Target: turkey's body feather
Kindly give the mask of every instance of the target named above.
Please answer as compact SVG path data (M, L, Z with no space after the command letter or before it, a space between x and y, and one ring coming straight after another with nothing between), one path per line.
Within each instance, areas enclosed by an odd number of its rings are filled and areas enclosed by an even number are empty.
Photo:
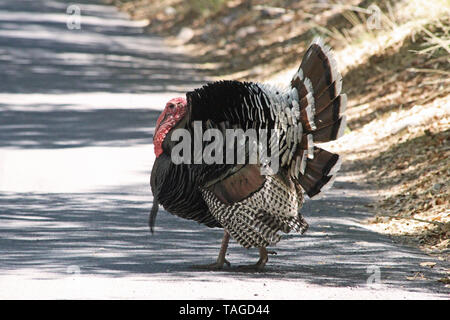
M172 163L170 159L167 155L163 154L155 160L151 176L151 184L154 197L167 211L182 218L196 221L210 227L221 227L220 223L212 216L207 205L204 200L200 191L201 183L192 166L183 164L176 165Z
M203 196L210 209L211 213L231 235L233 238L246 248L272 245L278 242L281 237L280 232L288 233L294 230L302 233L307 230L308 225L299 212L303 200L302 195L297 193L293 184L289 186L277 176L266 176L265 180L260 189L255 191L245 198L232 204L227 204L218 199L217 195L213 192L207 189L202 190Z

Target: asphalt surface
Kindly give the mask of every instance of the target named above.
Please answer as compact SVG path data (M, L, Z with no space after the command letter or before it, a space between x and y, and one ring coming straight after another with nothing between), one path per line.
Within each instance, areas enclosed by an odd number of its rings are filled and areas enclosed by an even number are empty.
M212 262L218 253L222 232L171 216L161 209L157 219L155 235L150 235L147 225L147 217L152 204L152 197L148 182L154 156L151 142L155 121L166 101L204 82L187 58L164 45L162 39L144 33L143 22L133 22L113 7L103 5L98 1L77 1L81 12L80 29L70 29L75 18L67 13L68 4L63 1L4 1L0 2L0 62L2 73L0 91L0 299L23 298L76 298L125 299L146 298L169 299L421 299L449 298L449 289L437 280L443 277L442 271L449 266L417 250L394 242L389 238L368 230L361 222L370 216L365 205L370 201L372 193L358 182L359 178L345 168L332 190L320 200L306 202L303 212L311 227L305 235L287 235L274 249L278 254L271 257L264 273L239 272L233 268L219 272L205 272L190 269L191 265ZM232 241L227 258L233 266L257 262L257 250L245 250ZM435 268L421 267L420 262L436 262Z

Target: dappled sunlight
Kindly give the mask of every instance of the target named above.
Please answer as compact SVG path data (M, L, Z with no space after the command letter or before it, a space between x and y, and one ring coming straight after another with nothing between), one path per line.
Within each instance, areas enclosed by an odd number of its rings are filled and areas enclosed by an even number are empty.
M68 5L57 8L40 4L40 10L45 11L38 15L26 10L0 14L0 62L3 66L2 72L7 76L7 81L0 82L0 92L17 93L42 93L93 92L98 91L135 93L144 92L185 91L187 87L200 83L200 78L186 58L169 50L161 52L162 39L145 35L142 22L134 22L123 19L115 19L110 16L98 16L99 10L103 11L103 7L78 4L83 12L81 30L69 30L66 25L68 15L64 12Z
M150 194L149 181L151 164L154 158L152 145L144 145L140 147L129 148L117 147L113 148L97 147L55 149L11 150L0 150L0 191L31 192L79 192L111 190L115 188L123 190L145 190Z
M366 286L368 265L377 265L381 270L383 286L402 286L412 289L432 285L433 273L431 269L426 275L429 279L419 283L406 281L406 276L417 270L420 263L427 260L419 252L398 248L389 238L383 238L359 225L357 221L369 216L364 205L369 200L356 197L338 198L339 194L347 192L349 185L338 181L334 192L324 199L306 202L303 212L311 227L305 235L288 234L274 249L278 255L272 256L266 270L258 274L241 273L232 267L258 260L256 250L246 250L232 240L227 258L232 264L231 269L215 274L192 270L190 265L212 262L216 257L220 244L222 231L218 229L209 229L195 223L177 218L161 210L157 218L155 233L151 235L146 224L152 197L140 199L124 193L119 196L98 194L20 194L0 195L0 201L4 209L0 215L0 245L4 250L0 268L3 274L21 274L33 267L36 271L32 278L46 277L52 279L67 275L68 266L78 266L84 276L91 275L121 277L136 277L151 275L157 279L169 279L186 278L196 281L217 281L217 276L230 274L241 279L288 279L329 286ZM345 202L352 203L353 210L349 213L348 206ZM354 222L349 223L348 216L353 218Z
M27 111L18 111L8 110L2 111L0 133L3 138L0 142L1 147L45 149L93 146L131 146L137 144L148 144L152 142L153 131L151 126L155 123L160 111L154 111L143 109L112 109L78 110L69 109L65 106L53 106L53 110L40 111L38 106L28 106ZM3 105L0 104L0 111Z
M80 111L84 110L111 109L146 109L160 112L163 108L166 102L176 95L182 95L174 91L160 93L146 93L134 94L110 92L71 93L67 94L43 94L35 93L31 94L5 93L0 93L0 101L8 102L0 105L0 111L37 111L46 112L51 111L74 110ZM155 125L153 123L148 125Z

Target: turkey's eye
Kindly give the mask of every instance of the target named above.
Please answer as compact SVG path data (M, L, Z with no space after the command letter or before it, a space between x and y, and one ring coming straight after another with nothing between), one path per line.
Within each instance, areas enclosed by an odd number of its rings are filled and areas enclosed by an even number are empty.
M173 111L175 109L175 105L173 104L169 104L168 107L169 110Z

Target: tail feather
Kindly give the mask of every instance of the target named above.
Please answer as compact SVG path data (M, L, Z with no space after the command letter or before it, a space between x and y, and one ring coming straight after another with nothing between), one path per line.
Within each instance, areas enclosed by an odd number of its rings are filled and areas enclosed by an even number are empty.
M311 170L323 175L332 175L336 172L336 168L340 166L340 158L338 154L332 153L321 148L315 147L314 150L314 159L307 162L307 168Z
M300 117L302 124L306 130L311 131L315 129L314 118L315 111L314 98L314 91L311 82L308 78L305 78L301 69L294 75L294 76L291 82L291 87L296 89L299 99L298 101L300 110Z
M346 95L342 94L329 103L329 105L320 113L316 115L317 130L318 129L325 127L339 120L340 117L344 114L346 107Z
M310 79L313 87L315 95L320 95L328 86L334 82L340 83L343 79L337 69L336 62L329 47L325 45L321 39L317 38L310 46L305 54L300 67L305 77Z
M346 125L346 116L344 115L336 121L330 124L324 126L313 133L313 137L314 141L320 143L332 141L337 139L343 135Z
M325 91L323 91L321 95L317 96L316 95L314 99L315 105L315 114L319 114L329 107L331 102L335 102L333 101L341 96L342 101L339 101L342 105L344 108L341 112L345 111L345 109L347 102L347 96L344 94L336 94L337 91L336 84L334 81Z
M311 89L307 87L311 85L310 81L309 83L304 81L305 78L301 69L299 69L297 73L294 76L291 81L291 87L293 88L297 88L298 94L299 97L303 97L307 95L311 90Z
M314 103L314 99L312 93L308 93L306 96L299 101L300 109L300 119L302 123L307 131L312 131L316 129L316 127L314 121L315 108Z
M297 89L299 99L300 115L300 120L304 129L303 135L291 162L291 175L298 181L309 197L313 197L332 184L336 173L340 166L339 156L314 146L315 143L322 143L335 140L343 134L346 126L346 118L344 114L347 102L347 96L341 92L342 88L342 77L337 69L335 60L332 55L330 48L324 44L322 40L316 39L311 45L306 52L299 69L291 81L291 86Z
M330 83L328 78L324 76L316 83L314 87L316 88L315 91L314 97L316 98L320 96L326 92L330 93L331 96L334 97L338 96L341 93L342 89L342 78L340 74L339 73L337 79L331 82Z
M301 176L300 176L298 180L300 184L305 191L307 195L311 198L315 196L320 193L322 188L329 182L332 177L330 176L320 176L312 175L311 172L305 172L305 174Z
M335 176L340 167L341 163L339 155L327 151L316 147L314 151L314 159L307 159L305 173L299 176L298 181L309 197L312 198L331 185L334 181Z

